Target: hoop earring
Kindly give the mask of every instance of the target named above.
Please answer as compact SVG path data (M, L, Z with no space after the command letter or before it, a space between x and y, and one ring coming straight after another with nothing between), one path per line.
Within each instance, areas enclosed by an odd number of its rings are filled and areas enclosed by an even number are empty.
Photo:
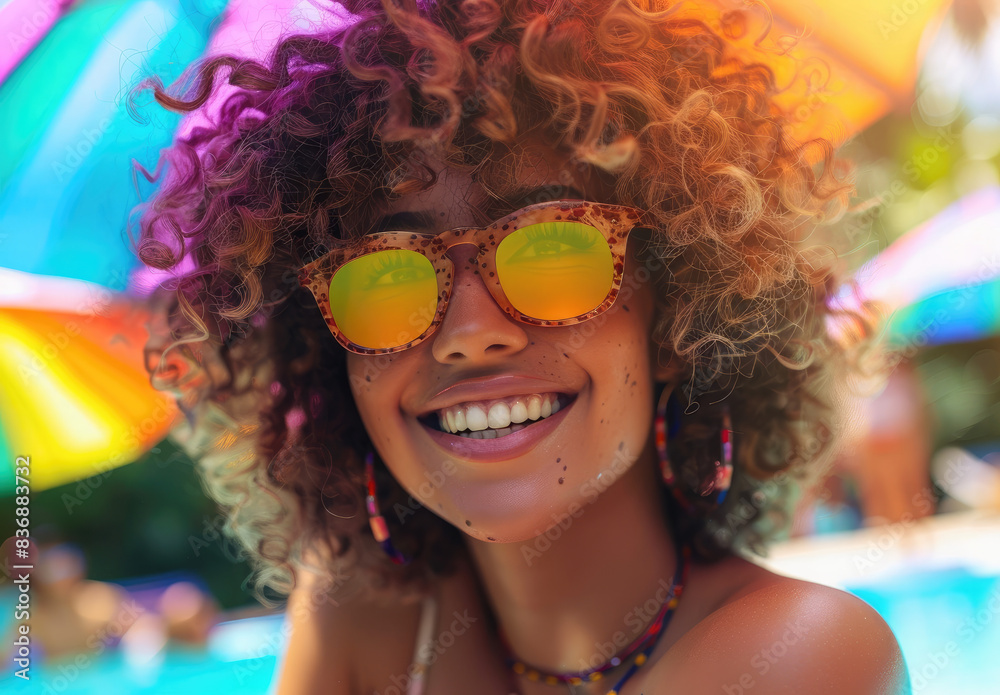
M673 393L665 387L661 392L657 405L654 426L655 441L659 460L662 480L685 510L696 513L700 507L687 497L677 483L677 479L672 467L667 446L668 436L668 409L673 417L669 419L669 437L673 438L679 431L679 404ZM716 506L723 502L731 485L733 469L732 440L733 433L728 403L722 406L720 437L720 459L715 461L715 473L702 484L698 492L700 497L707 497L714 492L719 493L712 503Z
M374 471L374 454L370 449L365 456L366 486L367 493L366 502L370 527L375 539L394 564L403 565L409 564L410 559L398 551L392 544L387 524L384 518L378 511Z

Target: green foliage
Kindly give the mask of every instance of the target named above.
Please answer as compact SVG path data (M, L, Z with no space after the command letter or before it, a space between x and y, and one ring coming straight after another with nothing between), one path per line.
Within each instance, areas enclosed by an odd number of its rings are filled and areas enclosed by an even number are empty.
M88 578L105 581L117 581L162 573L186 571L200 576L224 609L254 602L242 587L250 572L235 543L221 534L223 517L203 492L192 461L168 441L163 441L139 461L71 484L32 494L30 508L31 530L37 541L70 542L80 547L86 557ZM14 534L14 497L0 497L0 532L5 539Z

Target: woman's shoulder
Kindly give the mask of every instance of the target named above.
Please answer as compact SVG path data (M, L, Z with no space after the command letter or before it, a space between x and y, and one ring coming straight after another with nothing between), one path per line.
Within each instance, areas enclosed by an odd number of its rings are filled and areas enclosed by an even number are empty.
M360 592L348 597L327 593L311 574L303 572L304 581L289 596L286 613L290 631L275 695L303 695L320 692L330 695L348 695L365 691L369 671L375 667L392 669L405 674L413 651L413 639L421 614L421 603L388 600L375 597Z
M750 692L785 693L870 693L874 695L902 695L910 692L905 662L894 634L881 616L869 604L848 592L816 583L780 575L735 555L702 572L703 585L714 586L716 604L672 644L642 681L647 693L702 692L746 693Z

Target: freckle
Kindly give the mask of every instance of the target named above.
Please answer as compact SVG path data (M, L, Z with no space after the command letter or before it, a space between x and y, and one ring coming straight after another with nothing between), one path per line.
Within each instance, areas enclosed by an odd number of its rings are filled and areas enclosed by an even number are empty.
M465 523L466 525L471 527L472 525L471 521L469 520L465 520Z
M443 511L443 507L442 503L438 503L438 508Z
M604 423L604 419L601 419L600 422L600 424L603 424Z
M637 381L635 381L633 380L631 384L633 387L637 385Z
M556 459L556 463L562 462L561 461L561 457L559 457Z
M563 468L564 472L565 471L567 470L567 466L564 465Z
M624 311L628 312L630 311L628 305L623 305L623 307Z
M370 375L366 375L367 376L365 378L368 383L369 381L370 383L371 379Z
M622 441L621 441L618 446L618 450L620 451L622 450L624 446L624 442Z
M558 482L560 485L564 483L564 478L562 477L561 476L558 480Z

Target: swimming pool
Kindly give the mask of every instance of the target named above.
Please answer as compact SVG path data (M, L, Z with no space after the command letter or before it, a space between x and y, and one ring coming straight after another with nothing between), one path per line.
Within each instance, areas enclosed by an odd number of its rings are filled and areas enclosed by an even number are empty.
M875 529L793 541L776 547L764 564L784 573L849 590L877 609L896 634L905 655L914 691L923 695L997 695L1000 691L1000 572L1000 517L972 513L922 521L906 527ZM287 635L282 615L275 615L224 622L215 627L207 650L193 651L173 648L149 654L105 653L88 659L83 669L71 661L34 668L30 685L6 672L0 678L0 693L107 695L199 695L210 692L266 695Z

